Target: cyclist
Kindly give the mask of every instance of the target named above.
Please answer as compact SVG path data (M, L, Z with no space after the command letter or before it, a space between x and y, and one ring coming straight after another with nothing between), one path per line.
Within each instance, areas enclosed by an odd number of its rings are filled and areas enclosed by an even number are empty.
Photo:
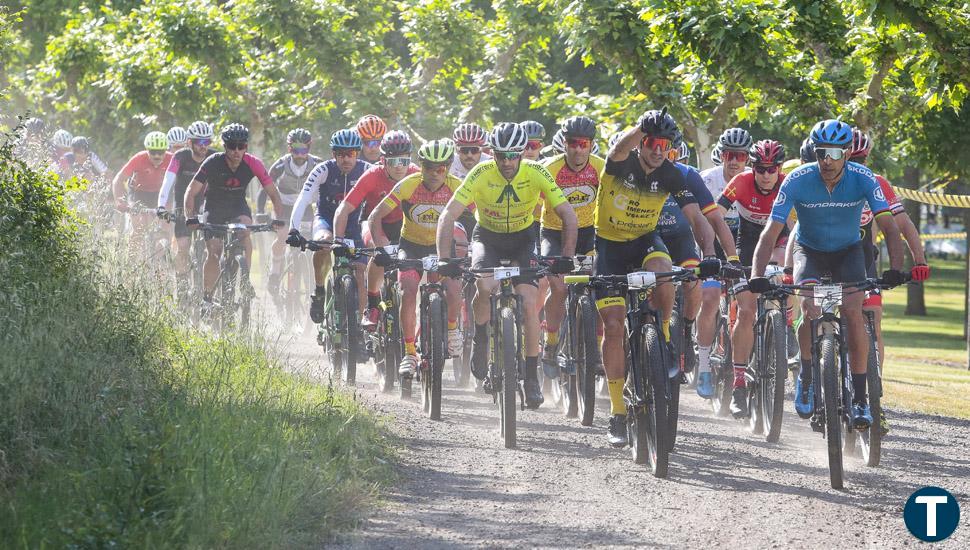
M718 158L720 162L719 166L702 171L701 175L712 196L718 197L733 178L747 169L747 164L749 157L749 150L753 143L751 136L746 130L739 128L729 128L722 133L718 140L720 151ZM733 234L737 237L739 219L737 210L733 208L728 210L725 219ZM722 260L726 259L722 249L716 245L717 254Z
M274 213L278 219L284 210L280 195L261 160L247 152L250 134L248 128L238 123L230 123L219 132L226 152L210 154L201 164L184 196L184 205L187 228L195 230L201 225L197 215L197 197L204 193L205 203L206 223L217 224L239 223L252 224L252 214L246 199L246 191L252 179L256 178L264 188L273 205ZM211 310L213 293L219 274L219 263L223 250L223 240L216 235L206 235L207 256L203 267L203 311ZM248 231L240 236L247 265L252 266L252 240ZM274 225L281 225L283 221L274 221Z
M718 204L724 212L736 205L740 218L737 244L741 263L745 267L751 265L760 235L771 214L772 206L785 177L780 167L785 157L785 147L775 140L760 140L753 145L750 151L750 158L754 169L735 176L728 184L718 199ZM735 419L749 416L745 370L751 355L754 334L753 330L756 311L756 299L750 292L744 291L734 295L739 308L731 337L734 375L733 392L730 409ZM788 235L787 226L782 231L771 253L771 262L783 263Z
M174 126L165 134L169 141L169 151L173 154L178 151L189 147L189 136L185 129L179 126Z
M71 142L74 136L69 132L59 128L51 137L50 146L50 162L52 166L57 167L59 160L71 150Z
M75 136L71 141L71 150L60 158L58 172L62 177L69 178L75 176L93 182L101 178L108 178L109 169L96 153L92 152L89 139L83 136Z
M366 115L357 122L356 130L362 141L360 156L367 162L373 164L377 163L381 157L380 144L387 130L386 125L382 119L375 115Z
M295 128L287 133L287 153L277 160L269 169L269 174L279 192L284 210L276 217L286 220L290 219L294 205L297 201L307 177L311 172L323 159L310 153L312 141L312 135L307 129ZM277 237L272 246L272 261L267 285L271 296L279 295L284 257L288 232L285 225L277 230ZM312 222L312 213L304 215L302 222Z
M44 138L44 131L46 126L44 120L38 117L31 117L23 121L24 132L21 139L18 140L15 147L15 156L26 161L31 162L42 156L46 156L47 152L47 145Z
M330 143L333 158L318 164L309 175L291 214L289 236L286 243L298 247L303 238L300 234L299 227L307 207L317 196L317 208L313 226L313 240L334 240L334 220L336 211L343 199L351 190L360 178L373 165L358 158L362 145L361 136L353 129L342 129L331 135ZM328 273L332 265L332 257L329 250L318 250L313 253L314 276L316 288L311 300L310 315L313 323L321 323L325 317L325 287ZM356 246L363 246L359 220L352 218L347 223L344 242ZM355 266L358 291L361 301L365 300L364 273L364 264L358 262Z
M163 185L158 197L156 213L161 218L168 214L169 198L174 194L174 211L176 215L174 226L174 232L176 248L175 264L176 276L176 292L180 300L185 300L188 292L188 274L190 267L189 257L191 244L190 238L191 233L186 224L184 202L186 192L204 160L217 152L210 147L213 136L213 127L205 121L194 121L186 131L189 147L176 152L169 163L164 178ZM201 200L197 199L195 211L199 211Z
M462 181L448 172L453 159L455 147L454 142L448 138L426 142L418 149L418 157L421 163L421 172L409 175L396 184L391 193L371 212L368 220L376 246L386 246L390 241L384 231L383 220L396 210L404 212L403 226L400 230L400 244L398 256L403 259L419 259L436 254L435 238L437 225L442 211L452 198ZM412 375L419 364L415 344L416 332L417 295L422 274L422 269L399 270L398 277L402 293L401 297L400 316L404 338L405 350L399 369L400 375ZM457 327L457 319L462 305L459 280L450 278L445 281L448 323L448 351L451 356L461 355L462 339ZM438 274L428 274L429 280L437 280Z
M754 293L764 292L771 286L762 275L793 208L800 222L794 233L794 280L800 284L818 284L823 276L830 274L835 283L859 282L866 278L865 256L857 221L861 216L864 203L868 201L877 222L886 237L890 258L890 269L883 273L883 281L894 286L905 281L899 269L902 262L902 245L900 234L884 196L871 171L859 164L847 162L847 154L852 142L852 129L848 124L831 119L818 122L811 132L817 162L804 165L789 174L779 191L772 209L770 222L761 234L755 253L749 290ZM847 342L854 394L850 417L854 429L866 429L872 422L866 391L868 343L862 308L863 295L856 292L846 292L839 311L848 328ZM810 418L814 408L811 361L813 351L809 320L818 317L819 309L810 297L801 301L803 320L798 332L802 363L796 386L796 411L802 418Z
M457 153L450 169L451 174L461 179L465 177L477 164L490 160L492 157L483 151L486 141L487 134L481 126L473 123L462 123L454 129L452 138L456 145Z
M522 158L528 139L525 129L519 124L506 122L495 126L489 135L489 142L496 159L480 164L472 170L447 206L439 222L437 233L437 250L440 258L451 258L455 222L466 208L474 202L477 225L473 232L471 247L472 267L478 269L500 266L500 260L508 259L520 266L529 267L533 259L536 235L532 228L535 209L544 194L547 204L562 220L562 255L571 257L575 252L577 225L576 215L547 170L539 164ZM539 348L539 330L536 281L534 277L521 277L513 280L516 292L522 297L525 326L525 391L526 405L534 409L541 405L543 398L537 376ZM472 305L476 324L472 348L472 371L476 378L482 380L487 376L488 348L488 324L490 320L490 294L500 283L487 279L479 279ZM571 262L563 262L556 270L571 270Z
M665 109L647 111L640 119L638 125L627 130L610 150L600 182L595 215L596 239L596 274L601 275L623 275L635 270L671 271L671 258L656 229L663 205L668 195L673 195L695 232L705 256L714 254L709 230L693 195L686 187L683 173L666 159L678 132L677 124ZM624 344L625 330L625 298L598 295L596 304L604 324L602 355L611 401L611 414L608 431L608 442L616 447L627 445L626 406L622 395L625 370ZM669 343L669 324L674 302L674 287L660 284L653 292L651 301L662 312L664 340ZM701 266L709 270L710 263Z
M604 166L604 160L591 154L593 141L596 135L596 126L593 120L584 116L574 116L563 122L557 135L561 132L564 137L565 152L546 160L543 164L550 173L575 213L578 221L576 252L587 255L594 251L595 231L593 227L596 197L601 172ZM560 325L564 316L567 296L567 289L560 274L547 276L549 292L544 301L545 318L545 342L542 355L542 366L547 377L554 379L559 377L558 350ZM540 250L542 256L562 256L562 221L544 201L541 215Z
M129 212L130 206L137 205L144 208L154 208L158 200L158 195L163 183L164 175L172 156L168 151L168 140L164 132L154 131L147 134L144 140L145 149L133 156L115 176L112 183L112 189L116 209L122 212ZM141 238L152 219L150 211L130 214L133 238L130 246L140 243Z
M543 142L546 133L543 125L536 121L528 120L520 123L520 124L525 131L528 137L528 141L522 156L526 160L538 161L540 157L541 151L544 145Z
M371 212L381 204L400 180L420 170L411 161L412 142L407 133L400 131L392 131L385 134L381 144L382 162L373 166L363 173L350 192L346 195L335 213L334 224L334 233L337 239L344 238L349 218L360 208L360 212L357 217L362 225L362 238L365 246L373 245L373 234L368 221ZM367 308L363 312L361 326L369 330L374 330L379 316L378 308L381 300L380 290L384 275L383 268L372 258L367 267ZM398 243L401 234L403 215L400 208L394 208L383 217L382 230L391 243Z

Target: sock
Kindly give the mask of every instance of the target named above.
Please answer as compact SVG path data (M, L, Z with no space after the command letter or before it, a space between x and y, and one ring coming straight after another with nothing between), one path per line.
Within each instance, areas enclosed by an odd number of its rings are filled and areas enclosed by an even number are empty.
M745 372L746 365L742 364L735 363L733 368L734 374L734 388L741 388L746 387Z
M458 326L457 320L449 320L448 323L448 330L455 330L459 327Z
M559 337L558 330L554 332L547 330L545 340L545 344L549 346L553 346L557 345L559 341Z
M380 292L373 292L375 293L368 292L367 299L368 307L376 309L380 307L381 297Z
M405 355L416 355L416 347L414 338L405 339Z
M488 336L488 324L486 323L481 325L477 324L475 326L475 330L474 341L478 344L483 345L487 342Z
M670 342L670 319L664 319L662 322L662 331L665 341Z
M626 415L627 409L623 397L624 378L608 379L608 386L610 397L611 411L611 415Z
M801 359L801 366L799 374L799 378L804 386L812 383L812 363L810 359Z
M525 362L525 380L537 380L537 376L538 356L527 356Z
M851 373L853 389L854 391L853 403L867 403L867 375L864 373L859 374L855 373Z
M711 346L702 346L698 345L698 372L701 373L710 372L710 360Z
M324 296L326 289L327 288L323 285L316 285L315 290L315 295L320 297Z

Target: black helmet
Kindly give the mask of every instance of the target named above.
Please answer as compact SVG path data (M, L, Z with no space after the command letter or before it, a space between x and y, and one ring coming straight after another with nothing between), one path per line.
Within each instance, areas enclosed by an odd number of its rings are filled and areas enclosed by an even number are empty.
M561 125L561 129L565 137L595 138L596 134L596 124L591 118L584 116L574 116L565 120Z
M674 140L679 132L678 127L672 116L667 113L666 107L660 110L651 110L646 112L640 119L640 129L649 137L653 137L664 138Z
M380 147L383 155L388 156L402 156L410 154L413 147L412 142L408 134L402 131L395 130L385 133L382 139Z
M290 131L287 135L287 143L290 144L297 143L306 144L310 144L312 140L312 136L308 130L301 128L297 128Z
M89 141L86 137L82 136L75 136L71 141L71 149L76 150L81 150L85 152L90 152L90 145Z
M814 144L809 138L805 138L801 146L800 151L800 159L802 163L809 163L817 161L814 149Z
M249 138L249 129L238 123L231 123L223 128L221 131L221 138L223 142L228 142L232 141L237 142L248 142Z

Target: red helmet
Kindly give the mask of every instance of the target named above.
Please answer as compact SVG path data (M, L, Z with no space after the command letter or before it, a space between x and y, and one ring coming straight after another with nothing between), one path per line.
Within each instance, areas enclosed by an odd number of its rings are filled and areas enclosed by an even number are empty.
M856 127L853 132L852 142L850 146L849 158L866 157L870 154L872 146L872 142L868 135Z
M785 150L784 145L774 140L760 140L753 144L749 152L752 164L763 164L778 165L783 163L785 159Z
M463 123L456 127L453 133L453 140L459 145L475 145L482 146L486 143L487 134L481 126L473 123Z
M356 128L357 132L363 140L378 140L382 139L387 130L386 125L382 119L375 115L366 115L358 121Z

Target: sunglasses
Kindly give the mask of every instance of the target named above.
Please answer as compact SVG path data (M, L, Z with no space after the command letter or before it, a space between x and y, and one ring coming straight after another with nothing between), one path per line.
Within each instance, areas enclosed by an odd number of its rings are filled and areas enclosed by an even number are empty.
M542 142L537 140L531 140L527 143L526 148L528 150L537 150L542 148L543 146Z
M521 158L523 152L515 151L495 151L495 155L496 159L507 160L505 161L517 160Z
M481 147L461 147L458 149L460 154L464 154L468 155L477 154L481 152Z
M294 154L301 155L308 154L310 149L307 145L307 147L295 147L291 146L290 151Z
M381 140L368 140L363 142L365 146L373 148L376 147L380 146L381 142Z
M248 143L242 142L227 142L224 144L227 151L232 150L246 150L248 147Z
M838 147L816 147L814 150L816 158L820 161L827 157L833 160L840 160L846 155L846 150Z
M723 161L746 161L749 157L748 152L742 151L725 151L721 153L721 157Z
M358 154L358 150L354 149L334 149L332 154L336 157L356 157Z
M448 168L448 163L436 163L425 161L421 163L423 170L432 171L439 171Z
M191 141L193 145L202 146L206 147L210 145L212 141L211 139L192 139Z
M590 139L580 138L567 138L566 143L568 147L579 148L584 149L590 147L592 142Z
M385 165L389 167L405 166L410 163L410 157L385 157L384 160Z
M672 140L666 138L654 137L646 137L641 142L641 146L647 149L666 151L670 149L672 145Z
M775 174L778 170L778 166L776 165L767 166L761 165L754 166L754 171L759 174Z

